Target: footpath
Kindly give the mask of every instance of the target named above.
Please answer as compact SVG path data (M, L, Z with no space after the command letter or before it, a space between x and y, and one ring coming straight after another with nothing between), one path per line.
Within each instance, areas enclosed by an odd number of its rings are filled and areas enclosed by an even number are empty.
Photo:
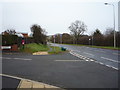
M28 90L31 89L29 90L38 89L43 89L41 90L50 89L62 90L64 89L55 86L43 83L31 80L26 79L13 76L2 74L0 74L1 77L2 75L2 88L3 90L6 89L11 89L11 88L15 90L28 89Z

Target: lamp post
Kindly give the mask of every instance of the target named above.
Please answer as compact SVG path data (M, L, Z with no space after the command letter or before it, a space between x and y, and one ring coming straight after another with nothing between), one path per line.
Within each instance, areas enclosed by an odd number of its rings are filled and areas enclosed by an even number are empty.
M89 46L90 44L91 39L89 37Z
M108 5L112 5L113 7L113 15L114 27L114 49L116 46L116 38L115 25L115 6L113 4L105 3L103 4Z
M92 47L93 45L93 35L92 37Z

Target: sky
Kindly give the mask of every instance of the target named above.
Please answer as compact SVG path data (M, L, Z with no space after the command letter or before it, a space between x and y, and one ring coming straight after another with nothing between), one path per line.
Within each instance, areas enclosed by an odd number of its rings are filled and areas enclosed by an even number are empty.
M116 31L118 31L118 0L83 0L59 0L38 0L40 1L34 0L15 0L5 0L0 2L0 13L1 11L0 18L0 32L2 32L6 30L7 29L14 29L18 32L31 33L30 27L34 24L37 24L47 31L47 35L51 35L59 33L70 33L70 31L68 28L71 24L71 23L76 21L77 20L83 21L87 26L87 31L84 33L89 35L93 32L98 28L103 33L105 32L106 28L111 27L109 28L113 28L113 7L110 5L107 6L103 4L106 2L107 2L111 4L114 4L115 8L115 21Z

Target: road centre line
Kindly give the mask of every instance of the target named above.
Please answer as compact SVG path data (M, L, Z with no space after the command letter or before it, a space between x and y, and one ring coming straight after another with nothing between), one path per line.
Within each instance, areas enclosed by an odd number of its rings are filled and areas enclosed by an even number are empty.
M120 62L115 60L103 57L100 58L107 60L118 63L120 63Z
M116 53L112 53L115 55L120 55L120 54Z
M82 51L75 50L73 51L80 52Z
M82 52L89 55L94 56L94 55L86 52Z
M53 60L56 61L69 61L67 62L72 61L84 61L82 60Z
M105 51L97 50L93 50L96 51L106 53Z
M0 58L7 59L13 59L24 60L32 60L32 59L20 58L14 58L4 57L0 57Z

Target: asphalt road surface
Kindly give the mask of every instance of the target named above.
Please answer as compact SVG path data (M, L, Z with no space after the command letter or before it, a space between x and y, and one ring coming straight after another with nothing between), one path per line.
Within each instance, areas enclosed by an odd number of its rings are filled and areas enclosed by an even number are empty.
M55 55L41 55L35 56L26 54L18 53L14 54L16 53L10 54L10 53L8 54L3 54L2 57L2 73L5 74L19 77L33 80L56 86L63 88L118 88L118 70L112 69L114 68L109 68L103 65L101 65L92 61L86 61L78 58L68 53L66 53Z
M120 63L119 59L120 55L120 51L116 50L111 50L105 49L95 48L83 46L76 46L70 45L56 44L51 44L54 46L64 47L68 49L69 50L71 50L73 52L84 56L95 60L104 64L104 65L118 69L119 69Z
M5 89L9 88L13 88L14 90L17 89L18 85L19 85L20 81L19 79L16 79L8 77L2 76L2 88Z

